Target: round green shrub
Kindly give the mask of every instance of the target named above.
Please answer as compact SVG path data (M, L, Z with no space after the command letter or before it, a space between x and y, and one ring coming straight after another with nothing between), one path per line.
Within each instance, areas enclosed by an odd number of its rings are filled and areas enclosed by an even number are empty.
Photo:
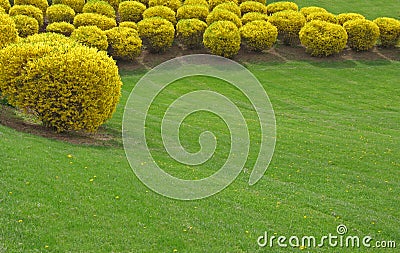
M309 22L313 20L317 20L324 21L336 24L338 23L338 19L337 19L336 15L333 14L328 12L312 12L314 13L310 13L306 18L306 21Z
M72 8L67 5L61 4L56 4L48 7L46 12L46 16L49 23L60 22L65 22L72 23L75 16L75 12Z
M0 0L0 8L4 9L5 13L8 13L10 8L11 8L11 4L10 4L9 0Z
M204 46L208 48L212 52L210 53L230 58L237 54L240 49L241 38L240 37L240 33L236 25L230 21L216 21L209 26L205 31L203 38L203 42Z
M99 50L107 51L108 47L108 43L106 33L102 30L96 26L81 26L73 31L71 35L71 39L73 39L78 42L86 46L96 48Z
M18 41L18 31L14 22L10 16L6 14L0 14L0 50L9 44L14 43Z
M198 19L204 21L205 21L209 13L209 10L207 6L201 5L182 5L177 11L177 18L178 20L185 19Z
M206 21L208 25L210 25L215 22L218 21L230 21L236 25L239 29L242 25L240 18L235 14L227 10L223 9L214 9L207 17Z
M252 21L261 20L268 21L268 15L256 12L249 12L242 16L241 20L243 25L247 24L247 23Z
M257 20L248 23L241 28L240 27L240 32L242 40L246 47L253 51L262 51L271 48L276 41L277 40L278 32L277 28L268 22L261 20Z
M183 4L184 5L202 5L207 7L208 9L209 7L209 5L207 0L185 0Z
M306 21L304 15L299 12L290 10L285 11L277 12L270 16L268 20L269 22L278 28L278 32L280 37L284 43L290 45L294 45L298 44L298 35L301 28L305 25Z
M83 130L92 132L97 130L99 126L112 116L120 97L122 83L118 73L118 68L113 59L104 52L99 52L95 49L83 46L65 37L59 40L54 40L58 36L51 35L52 40L32 42L32 39L24 41L5 48L0 55L0 88L10 104L37 116L45 125L58 131ZM45 36L34 37L34 41Z
M191 49L195 48L199 48L203 45L202 43L203 39L203 35L207 27L206 23L198 19L183 19L179 20L176 26L176 30L177 40L186 47Z
M228 2L233 2L234 4L238 4L238 0L209 0L209 6L210 10L213 10L217 5Z
M335 24L328 22L316 20L308 23L302 28L299 34L301 43L305 46L308 53L311 53L312 56L326 56L338 53L344 49L346 45L348 36L345 29L340 25Z
M131 28L137 31L138 29L138 27L136 23L135 22L125 21L123 23L122 21L119 25L119 27L124 27Z
M163 6L167 7L171 9L175 12L177 11L177 10L182 4L181 0L149 0L148 4L150 8L151 7L158 6Z
M164 6L156 6L146 9L143 13L143 18L145 19L153 17L160 17L165 19L169 21L173 24L175 25L176 24L176 20L175 13L173 10L168 7Z
M307 7L304 7L300 9L300 13L302 13L307 19L308 15L309 15L316 12L320 13L323 12L321 13L325 13L329 12L325 9L321 7L311 6Z
M342 13L338 15L337 16L338 22L341 26L342 25L348 21L353 20L360 19L364 19L366 18L362 15L357 13Z
M343 26L346 31L348 35L348 39L347 43L349 47L358 51L363 51L372 49L375 45L380 35L379 28L374 22L367 20L359 19L357 20L351 20L343 24Z
M240 7L242 15L243 15L250 12L257 12L265 14L267 14L267 7L266 5L259 2L253 1L247 1L240 4Z
M240 4L247 1L253 1L261 3L265 5L267 1L265 0L239 0L238 3Z
M385 17L381 17L374 20L373 22L378 25L378 26L380 30L380 38L379 36L380 45L384 47L392 47L396 46L399 42L400 38L400 21L396 19L392 18Z
M99 14L91 13L82 13L75 16L73 24L77 28L81 26L96 26L103 30L108 30L117 26L116 21L115 19L104 16Z
M270 15L274 14L274 13L286 10L289 10L298 11L298 6L296 3L287 1L283 1L281 2L275 2L267 5L267 14Z
M42 11L38 8L31 5L14 5L14 6L10 8L9 15L12 16L21 15L25 15L36 19L37 20L40 27L43 25L44 21Z
M119 7L120 0L103 0L109 3L114 9L116 11L118 11L118 7ZM93 0L88 0L91 1Z
M48 4L47 0L14 0L14 5L29 5L34 6L38 8L42 11L42 16L45 13L49 5Z
M109 52L115 59L132 60L141 54L142 41L139 37L137 30L131 28L125 27L116 27L106 31L106 33L109 45Z
M37 20L31 17L23 15L15 15L17 16L12 16L12 18L18 31L18 35L23 38L24 38L31 35L36 34L39 32L39 25Z
M90 0L84 5L83 10L82 8L83 13L95 13L103 15L114 19L116 18L116 14L114 9L108 2L100 0Z
M226 2L221 4L220 4L216 6L213 10L223 9L226 10L230 11L235 14L240 18L241 16L241 10L239 6L233 2Z
M125 1L120 3L119 7L119 11L120 21L122 22L127 21L138 22L143 19L143 13L146 9L146 7L143 3L136 1Z
M65 22L55 22L50 24L46 27L46 31L49 32L61 34L66 36L70 36L75 29L75 28L72 24Z
M82 10L85 4L85 0L53 0L53 5L56 4L62 4L70 6L75 12L76 14L78 13L82 13Z
M140 36L144 43L152 53L162 52L171 47L174 40L175 31L174 26L171 22L163 18L157 17L150 18L144 19L138 23L138 31Z

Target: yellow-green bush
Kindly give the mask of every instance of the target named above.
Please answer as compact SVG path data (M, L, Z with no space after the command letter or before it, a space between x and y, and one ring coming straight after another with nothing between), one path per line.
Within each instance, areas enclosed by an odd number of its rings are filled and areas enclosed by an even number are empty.
M239 0L238 3L240 4L247 1L252 1L259 2L265 5L267 1L265 0Z
M23 38L24 38L31 35L36 34L39 32L39 25L37 20L31 17L23 15L15 15L17 16L12 16L12 18L18 31L18 35Z
M108 47L108 43L106 33L102 30L96 26L81 26L73 31L70 38L86 46L96 48L99 50L107 51Z
M14 0L14 5L29 5L34 6L38 8L42 11L42 14L46 13L46 10L48 7L49 6L47 0Z
M168 7L164 6L156 6L146 9L143 13L143 17L144 19L154 17L160 17L165 19L169 21L173 24L175 25L176 24L176 20L175 13L173 10Z
M109 3L105 1L99 0L90 0L84 5L83 10L82 8L83 13L95 13L99 14L115 19L116 17L115 9Z
M270 16L268 20L269 22L278 28L278 32L280 37L285 44L294 45L298 44L298 34L301 28L305 25L306 21L304 15L299 12L290 10L285 11L277 12Z
M177 15L176 15L178 20L185 19L198 19L204 21L205 21L209 13L209 10L207 6L201 5L182 5L177 11Z
M0 7L0 14L6 14L6 12L3 7Z
M374 20L373 22L378 25L378 26L380 30L380 38L379 36L380 45L384 47L392 47L396 46L399 42L400 38L400 21L396 19L392 18L385 17L381 17Z
M324 21L336 24L338 23L338 19L337 19L336 15L333 14L328 12L312 12L314 13L310 13L306 18L306 21L309 22L313 20L317 20Z
M289 10L298 11L298 6L296 3L287 1L283 1L281 2L275 2L267 5L267 14L270 15L280 11Z
M82 13L83 6L85 5L85 0L53 0L53 5L56 4L62 4L70 6L75 12L76 14L78 13Z
M207 7L208 9L209 5L207 0L185 0L183 4L184 5L202 5Z
M257 20L248 23L241 28L240 27L240 32L243 43L251 50L256 51L262 51L271 48L276 41L277 40L278 32L277 28L268 22L261 20Z
M346 45L348 36L345 29L340 25L324 21L315 20L308 23L302 28L299 34L301 43L305 46L308 53L311 53L312 56L327 56L336 53L338 53L344 49Z
M357 13L342 13L338 15L337 16L338 22L341 26L342 25L348 21L353 20L360 19L364 19L366 18L362 15Z
M119 11L120 21L122 22L127 21L138 22L143 19L143 13L146 9L146 7L143 3L136 1L125 1L120 3L119 7Z
M149 0L148 5L150 6L148 7L161 6L165 6L171 9L175 12L177 11L177 10L182 4L181 0Z
M117 67L113 59L104 52L99 52L95 49L86 47L67 39L54 40L58 36L50 35L51 40L32 42L32 39L8 46L0 53L0 88L10 104L37 116L45 125L58 131L77 130L96 131L99 126L112 116L120 97L122 83L119 76ZM33 39L43 38L43 35Z
M174 39L175 31L174 25L169 21L163 18L157 17L150 18L144 19L138 23L138 30L140 37L151 52L155 53L158 52L162 52L171 47Z
M211 24L205 31L203 37L203 42L204 46L208 48L212 54L214 54L230 58L237 54L240 49L241 38L240 37L240 33L236 25L230 21L218 21Z
M119 7L120 0L103 0L109 3L114 9L116 11L118 11L118 7ZM92 0L88 0L90 1Z
M249 12L242 16L241 20L243 25L247 24L247 23L252 21L261 20L268 21L268 16L269 15L256 12Z
M14 5L14 6L10 8L9 15L12 16L21 15L25 15L36 19L37 20L40 27L43 25L44 20L42 11L38 8L31 5Z
M49 32L61 34L66 36L70 36L71 34L75 29L75 28L72 24L65 22L55 22L50 24L46 27L46 31Z
M362 51L372 49L376 43L379 37L379 28L374 22L367 20L359 19L357 20L351 20L343 24L343 26L346 31L348 35L348 39L347 43L349 47L358 51Z
M329 12L325 9L321 7L311 6L307 7L304 7L300 9L300 13L302 13L307 19L307 16L311 14L316 12L320 13L323 12L321 13L325 13Z
M198 19L182 19L177 23L176 28L176 30L177 40L182 44L188 48L198 48L202 47L203 35L207 27L206 23Z
M217 5L228 2L232 2L236 4L238 4L238 0L209 0L209 6L210 10L213 10Z
M9 0L0 0L0 8L4 9L5 12L8 13L10 8L11 8L11 4L10 4Z
M46 13L46 18L47 16L48 23L61 22L65 22L72 23L75 16L75 12L70 6L62 4L56 4L48 7Z
M230 21L236 25L239 29L242 25L240 18L235 14L227 10L223 9L214 9L207 17L206 21L208 25L210 25L215 22L218 21Z
M104 16L99 14L91 13L82 13L75 16L73 24L77 28L81 26L96 26L103 30L108 30L117 26L116 21L115 19Z
M131 28L137 31L138 29L138 27L136 23L135 22L125 21L123 23L122 21L119 25L119 27L124 27Z
M224 9L230 11L235 14L240 18L241 16L241 10L239 6L233 2L227 2L220 4L216 6L213 10Z
M266 5L259 2L253 1L247 1L240 4L240 7L242 15L243 15L250 12L257 12L265 14L267 14L267 7Z
M9 44L14 43L18 41L18 31L14 22L10 16L6 14L0 14L0 49L1 49Z
M141 54L142 41L139 37L137 30L131 28L125 27L117 27L106 31L109 47L109 52L115 59L132 60Z

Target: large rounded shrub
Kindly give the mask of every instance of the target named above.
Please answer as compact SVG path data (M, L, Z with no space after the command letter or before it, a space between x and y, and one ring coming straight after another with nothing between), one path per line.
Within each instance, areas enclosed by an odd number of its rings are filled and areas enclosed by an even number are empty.
M53 5L56 4L62 4L70 6L75 12L76 14L78 13L82 13L82 10L85 4L85 0L53 0Z
M30 5L14 5L14 6L10 8L9 15L12 16L21 15L25 15L34 18L38 21L39 26L42 26L44 22L43 15L42 11L38 8Z
M173 24L175 25L176 24L176 20L175 13L173 10L168 7L162 6L156 6L146 9L143 13L143 18L145 19L153 17L160 17L165 19L169 21Z
M36 43L29 41L11 45L4 49L0 55L0 88L10 104L37 116L46 126L51 127L58 131L79 130L96 131L100 125L112 116L120 97L122 83L119 76L117 67L113 59L104 52L99 52L95 49L86 47L67 39L53 40L57 37L53 35L51 41L40 41Z
M209 6L210 10L213 10L217 5L228 2L232 2L236 4L238 4L238 0L209 0Z
M268 21L268 15L256 12L249 12L242 16L241 20L243 25L247 24L247 23L252 21L261 20Z
M106 33L109 45L109 52L115 59L132 60L141 54L142 42L136 30L131 28L125 27L116 27L106 31Z
M108 48L108 44L107 37L104 31L99 28L96 26L82 26L77 29L74 30L71 35L71 39L73 39L82 44L86 46L96 48L100 50L106 51Z
M75 16L73 24L77 28L81 26L96 26L103 30L107 30L117 26L116 21L115 19L104 16L99 14L91 13L83 13Z
M171 9L175 12L177 11L177 10L182 4L181 0L149 0L148 5L150 6L148 7L161 6L165 6Z
M259 2L253 1L247 1L240 4L240 7L242 15L243 15L250 12L257 12L265 14L267 14L267 7L266 5Z
M379 28L374 22L367 20L360 19L356 20L352 20L347 22L343 25L348 35L348 41L347 43L349 47L358 51L362 51L372 49L375 45L379 37L380 31L379 33Z
M209 13L209 10L207 6L201 5L183 5L177 10L177 14L176 16L178 20L185 19L198 19L204 21L206 21L206 19Z
M6 13L8 13L10 8L11 8L11 4L10 4L9 0L0 0L0 7L3 8Z
M184 5L202 5L207 7L208 9L209 5L207 0L185 0L183 4Z
M220 4L216 6L213 10L223 9L226 10L230 11L235 14L240 18L241 16L241 10L239 6L236 3L232 2L227 2Z
M34 6L38 8L42 11L42 14L46 13L46 11L49 5L48 4L47 0L14 0L14 5L29 5Z
M240 4L247 1L253 1L261 3L265 5L267 1L265 0L238 0L239 5Z
M242 25L240 18L235 14L227 10L223 9L214 9L207 17L206 21L208 25L210 25L215 22L218 21L230 21L236 25L239 29Z
M74 25L71 24L66 22L55 22L50 24L46 27L46 31L49 32L61 34L66 36L70 36L75 29Z
M46 12L46 16L48 20L48 23L61 22L65 22L72 23L75 16L75 12L70 6L62 4L56 4L49 7L48 7Z
M280 37L285 44L294 45L298 44L298 34L301 28L305 25L306 21L304 15L299 12L290 10L278 12L269 17L268 21L272 24L278 28L278 32Z
M124 27L131 28L137 31L138 29L138 27L136 23L135 22L127 21L123 21L125 22L121 22L119 25L119 27Z
M277 40L278 32L277 28L268 22L261 20L257 20L248 23L241 28L240 27L240 32L242 40L247 47L251 50L256 51L262 51L271 48L276 41Z
M239 31L236 25L230 21L218 21L211 24L206 30L203 37L203 43L205 47L206 47L214 54L230 58L237 54L240 49L241 40Z
M399 42L400 38L400 21L393 18L383 17L374 20L373 22L378 25L378 26L380 30L380 35L379 39L380 41L380 45L384 47L392 47L396 46Z
M120 3L119 8L119 13L120 21L122 22L127 21L138 22L143 19L143 13L146 9L146 7L143 3L136 1L125 1Z
M103 15L114 19L116 18L116 14L114 8L108 2L99 0L90 0L84 5L83 10L82 8L83 13L95 13Z
M13 20L18 31L18 35L23 38L24 38L31 35L37 34L39 31L39 25L37 20L31 17L23 15L17 15L12 17Z
M299 34L301 43L306 47L307 52L314 56L327 56L336 53L338 53L344 49L346 45L348 36L345 30L342 26L323 21L316 20L308 23L302 28Z
M366 18L362 15L357 13L342 13L338 15L337 14L337 18L340 25L342 25L348 21L353 20L360 19L364 19Z
M9 44L14 43L18 41L18 31L14 22L10 16L6 14L0 14L0 49L1 49Z
M324 21L336 24L338 23L338 19L337 19L336 15L333 14L328 12L312 12L314 13L310 13L306 18L307 22L309 22L313 20L317 20Z
M169 21L163 18L157 17L148 18L143 20L138 23L138 31L141 38L150 51L154 53L158 52L162 52L171 47L174 39L175 31L174 25Z
M267 5L267 14L270 15L274 14L274 13L286 10L289 10L298 11L298 5L295 3L293 2L283 1L281 2L275 2Z
M198 48L202 47L203 35L207 27L206 23L198 19L182 19L177 23L176 28L176 32L177 40L182 44L188 48Z
M320 13L323 12L321 13L325 13L329 12L325 9L321 7L314 6L310 6L308 7L304 7L300 9L300 13L302 13L307 19L308 15L309 15L316 12Z

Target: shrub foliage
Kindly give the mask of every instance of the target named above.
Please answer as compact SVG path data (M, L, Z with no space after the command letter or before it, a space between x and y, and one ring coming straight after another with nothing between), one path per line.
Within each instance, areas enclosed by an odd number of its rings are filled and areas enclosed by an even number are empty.
M99 0L90 0L84 5L83 10L82 8L83 13L95 13L103 15L114 19L116 18L116 14L114 8L108 2Z
M294 45L298 43L298 34L301 28L305 25L306 21L304 15L299 12L290 10L278 12L269 17L268 21L278 28L279 35L285 44Z
M122 22L127 21L138 22L143 19L143 13L146 9L146 7L143 3L136 1L124 1L119 4L119 11L120 21Z
M214 9L207 17L206 21L208 25L210 25L215 22L218 21L230 21L236 25L239 29L242 25L240 18L235 14L227 10L223 9Z
M296 3L287 1L283 1L281 2L275 2L267 5L267 14L270 15L274 14L274 13L286 10L289 10L298 11L298 6Z
M104 16L99 14L91 13L82 13L75 16L73 24L77 28L81 26L96 26L103 30L107 30L117 26L116 21L115 19Z
M160 17L165 19L169 21L175 25L176 24L176 20L175 13L173 10L168 7L162 6L155 6L147 9L143 12L143 17L144 19L154 17Z
M37 34L39 30L39 25L37 20L31 17L23 15L17 15L12 17L13 20L18 31L18 35L23 38L24 38L31 35Z
M34 6L30 5L14 5L14 6L10 8L9 15L12 16L21 15L25 15L34 18L38 21L39 26L42 26L44 22L43 15L42 11L38 8Z
M148 18L143 20L138 23L138 31L141 38L150 51L154 53L158 52L162 52L171 47L174 39L175 31L174 25L166 19L158 17Z
M261 20L268 21L268 15L256 12L249 12L242 16L241 20L243 25L244 25L249 22L257 20Z
M363 51L372 49L376 43L376 42L379 37L380 33L379 28L374 22L368 20L360 19L352 20L347 22L343 25L348 35L348 45L349 47L358 51Z
M248 23L241 28L240 27L240 32L242 40L247 47L251 50L256 51L262 51L271 48L276 41L277 40L278 32L277 28L270 23L262 20L257 20Z
M399 42L400 38L400 21L393 18L383 17L374 20L373 22L378 25L378 26L380 30L380 35L379 39L380 41L380 45L384 47L392 47L396 46Z
M55 22L50 24L46 27L46 31L49 32L58 33L66 36L70 36L75 29L74 25L71 24L66 22Z
M214 54L230 58L237 54L240 48L241 39L239 31L236 25L230 21L216 21L209 26L205 31L203 38L203 44Z
M109 52L113 57L117 59L132 60L136 57L140 55L142 46L142 41L139 37L137 30L127 27L116 27L107 31L106 31L109 47Z
M1 49L9 44L14 43L18 41L18 31L14 22L10 16L6 14L0 14L0 49Z
M202 45L203 35L207 27L206 23L198 19L182 19L177 23L176 28L176 33L178 41L182 44L188 48L200 48Z
M81 26L73 31L71 35L71 39L73 39L82 44L86 46L96 48L100 50L106 51L108 47L108 43L107 38L105 32L96 26Z
M206 19L209 13L209 10L207 6L201 5L183 5L177 10L177 14L176 16L178 20L185 19L198 19L204 21L206 21Z
M47 20L48 18L48 23L61 22L65 22L72 23L75 16L75 12L70 6L62 4L54 4L47 8L46 14Z

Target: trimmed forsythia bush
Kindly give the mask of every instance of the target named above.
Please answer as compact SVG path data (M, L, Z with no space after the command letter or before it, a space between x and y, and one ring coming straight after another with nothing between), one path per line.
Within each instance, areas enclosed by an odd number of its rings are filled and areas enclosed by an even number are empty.
M116 27L106 31L109 47L109 54L113 56L114 59L132 60L136 57L140 55L142 46L142 41L139 37L137 30L131 28L125 27Z
M256 12L250 12L243 15L243 17L241 19L243 25L247 24L247 23L252 21L261 20L268 21L268 15Z
M34 6L38 8L42 11L42 14L46 13L46 10L48 7L49 6L47 0L14 0L14 5L29 5Z
M372 49L375 45L379 37L380 31L379 33L379 28L374 22L367 20L360 19L356 20L352 20L347 22L343 25L348 35L348 39L347 43L349 47L358 51L363 51Z
M337 19L336 15L333 14L328 12L312 12L314 13L310 13L306 18L306 21L309 22L313 20L317 20L324 21L336 24L338 23L338 19Z
M264 6L266 5L259 2L253 1L247 1L240 4L240 7L242 15L243 15L250 12L257 12L265 14L267 14L267 6Z
M120 21L122 22L127 21L138 22L143 19L143 13L146 9L146 7L143 3L136 1L125 1L120 3L119 8L119 13Z
M230 21L218 21L211 24L205 31L203 38L203 42L204 46L208 48L211 52L211 53L229 58L237 54L240 48L241 39L240 37L240 33L238 29L235 24Z
M169 21L173 24L175 25L176 24L176 20L175 13L173 10L168 7L162 6L156 6L146 9L143 13L143 18L145 19L153 17L160 17L165 19Z
M107 38L105 32L96 26L81 26L73 31L71 35L71 39L73 39L78 42L86 46L96 48L100 50L106 51L108 47L108 43Z
M268 21L272 24L278 28L279 35L285 44L292 45L296 45L298 42L298 34L301 28L305 25L306 21L304 15L299 12L290 10L278 12L269 17Z
M44 22L42 11L38 8L30 5L14 5L14 6L10 8L9 14L10 16L21 15L25 15L34 18L38 21L39 26L42 26Z
M308 23L302 28L299 34L301 43L306 47L306 51L310 53L313 56L327 56L336 53L338 53L344 49L346 45L348 36L345 29L341 25L333 24L328 22L316 20Z
M185 0L183 4L184 5L202 5L207 7L208 9L209 5L207 0Z
M176 32L177 40L186 47L191 49L195 48L199 48L202 46L203 36L204 33L207 27L206 23L198 19L182 19L177 23L176 28Z
M83 13L75 16L73 24L77 28L81 26L96 26L103 30L107 30L117 26L116 21L115 19L104 16L99 14L91 13Z
M0 8L4 9L5 13L8 13L10 8L11 8L11 4L10 4L9 0L0 0Z
M235 14L227 10L223 9L214 9L207 17L206 21L208 25L210 25L215 22L218 21L230 21L236 25L239 29L242 25L240 18Z
M267 14L270 15L280 11L289 10L298 11L298 6L297 4L293 2L284 1L282 2L278 2L272 3L267 5Z
M261 20L257 20L248 23L241 28L240 27L240 32L242 40L247 47L251 50L256 51L262 51L271 48L277 39L278 32L277 28L268 22Z
M135 30L138 30L138 27L136 23L135 22L125 21L126 22L121 22L119 25L119 27L124 27L131 28Z
M116 18L116 14L114 9L108 2L99 0L90 0L84 5L83 10L82 8L83 13L95 13L103 15L114 19Z
M353 20L360 19L364 19L366 18L362 15L357 13L342 13L338 15L337 16L338 22L341 26L342 25L348 21Z
M50 24L46 27L46 31L49 32L58 33L66 36L70 36L75 29L74 25L71 24L66 22L55 22Z
M15 15L17 16L12 16L12 18L18 31L18 35L23 38L24 38L31 35L37 34L39 31L39 25L37 20L31 17L23 15Z
M104 52L99 52L95 49L86 47L64 37L66 39L55 40L56 36L52 35L52 40L25 43L24 41L5 48L0 55L0 88L10 104L29 113L36 115L44 125L52 128L58 131L81 130L92 132L97 130L99 126L112 116L120 97L122 83L119 76L117 67L113 59Z
M311 6L307 7L304 7L300 9L300 13L302 13L307 19L307 16L311 14L316 12L320 13L321 12L325 13L329 12L325 9L321 7Z
M175 12L177 11L177 10L182 4L181 0L149 0L148 5L150 6L148 7L161 6L165 6L171 9Z
M0 49L1 49L9 44L14 43L18 41L18 31L14 22L10 16L6 14L0 14Z
M143 20L138 23L138 31L140 36L144 43L152 53L162 52L171 47L174 39L175 31L174 25L166 19L158 17L148 18Z
M228 2L232 2L236 4L238 4L238 0L209 0L209 6L210 10L213 10L217 5Z
M177 10L177 14L176 16L178 20L185 19L198 19L204 21L206 21L206 19L209 13L209 10L207 6L201 5L183 5Z
M82 13L82 10L85 4L85 0L53 0L53 5L56 4L62 4L70 6L75 12L76 14L78 13Z
M379 39L380 41L380 45L384 47L392 47L396 46L399 42L400 38L400 21L393 18L383 17L374 20L373 22L378 25L378 26L380 30L380 35Z
M61 22L65 22L72 23L75 16L75 12L70 6L62 4L56 4L48 7L46 12L46 16L48 20L48 23Z
M214 9L214 10L223 9L230 11L237 15L240 19L241 15L241 11L240 7L236 4L232 2L228 2L217 5Z

